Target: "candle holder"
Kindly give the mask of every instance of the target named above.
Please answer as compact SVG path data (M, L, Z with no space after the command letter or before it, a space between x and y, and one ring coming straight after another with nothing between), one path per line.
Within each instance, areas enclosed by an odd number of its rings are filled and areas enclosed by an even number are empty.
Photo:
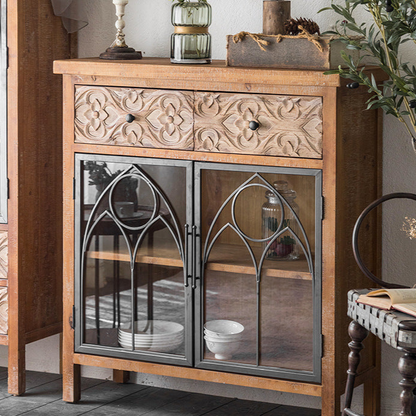
M123 18L125 14L125 8L128 3L128 0L113 0L113 4L114 4L116 8L116 12L117 20L115 24L117 31L116 38L112 45L104 52L100 56L101 59L116 60L129 60L142 59L142 54L140 51L136 51L134 48L128 47L125 41L125 35L123 31L125 26L125 22Z

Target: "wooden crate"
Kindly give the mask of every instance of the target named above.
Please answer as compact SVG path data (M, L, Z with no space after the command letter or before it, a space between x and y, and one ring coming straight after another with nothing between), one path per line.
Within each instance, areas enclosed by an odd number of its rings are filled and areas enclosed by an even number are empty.
M327 36L323 36L319 37L319 42L322 47L321 52L316 45L307 39L303 38L284 38L279 42L276 41L276 37L268 36L260 36L270 44L265 45L265 51L261 49L255 40L248 36L237 43L234 43L233 35L227 35L227 55L226 62L227 66L240 67L254 67L275 68L323 70L336 69L340 65L344 66L344 62L341 56L341 51L345 49L345 45L340 41L336 41L330 42L331 37ZM347 54L352 56L354 60L358 58L358 51L348 49Z

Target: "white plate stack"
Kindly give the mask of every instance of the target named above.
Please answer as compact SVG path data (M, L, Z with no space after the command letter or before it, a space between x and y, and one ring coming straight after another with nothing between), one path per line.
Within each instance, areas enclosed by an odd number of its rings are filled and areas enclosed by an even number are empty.
M158 320L142 320L134 322L134 338L135 350L145 350L157 352L169 352L174 350L181 346L184 340L184 329L183 325L174 322ZM120 328L118 332L118 341L121 347L132 350L132 332L131 328Z

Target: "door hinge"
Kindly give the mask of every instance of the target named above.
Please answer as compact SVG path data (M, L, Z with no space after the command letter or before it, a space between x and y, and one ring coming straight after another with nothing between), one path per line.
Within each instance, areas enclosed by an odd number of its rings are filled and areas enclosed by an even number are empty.
M76 180L77 179L73 178L73 198L75 201L76 186Z
M9 48L10 47L6 46L6 69L10 68L9 67Z
M69 319L69 322L71 329L75 329L75 307L73 304L72 314Z
M7 199L10 199L10 180L11 179L7 178Z
M322 359L324 355L324 336L325 335L321 334L320 341L320 351L321 349L320 353Z
M324 220L325 214L325 198L323 195L321 198L321 220Z

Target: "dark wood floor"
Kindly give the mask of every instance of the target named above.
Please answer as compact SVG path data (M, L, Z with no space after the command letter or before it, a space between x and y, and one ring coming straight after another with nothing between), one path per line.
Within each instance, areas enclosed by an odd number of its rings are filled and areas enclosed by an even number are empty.
M69 404L62 401L61 387L62 383L60 375L32 372L27 372L27 390L24 396L14 397L7 393L7 369L0 367L0 416L35 415L72 416L79 415L102 416L167 416L171 415L192 416L286 416L319 416L321 411L295 407L233 399L144 386L133 384L118 384L108 381L83 378L82 383L82 400L77 404Z

